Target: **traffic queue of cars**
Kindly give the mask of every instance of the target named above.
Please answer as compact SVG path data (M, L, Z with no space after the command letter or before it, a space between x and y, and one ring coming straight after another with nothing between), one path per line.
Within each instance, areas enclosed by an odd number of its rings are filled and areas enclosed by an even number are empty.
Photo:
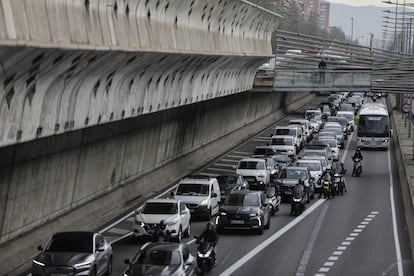
M357 95L351 96L351 104L344 103L348 97L348 93L332 94L328 103L306 111L303 119L293 119L285 126L276 125L267 144L256 147L250 158L240 159L233 174L219 175L215 177L200 175L190 175L180 180L174 192L167 198L156 198L147 200L143 206L136 210L133 225L133 237L150 240L162 220L170 234L169 239L176 243L151 242L141 247L134 258L125 260L127 267L123 275L137 275L158 274L167 267L171 275L196 275L197 261L185 244L181 243L182 237L191 237L191 218L200 217L210 221L213 217L218 232L237 229L248 229L260 234L271 226L271 216L278 211L282 201L291 202L293 187L299 183L304 187L304 201L309 203L322 188L320 176L339 159L339 150L344 148L347 135L354 130L354 115L358 108L355 97L361 97ZM50 238L45 247L38 246L40 253L34 258L32 266L32 275L110 275L112 268L112 247L99 232L58 232ZM326 109L330 110L329 116Z

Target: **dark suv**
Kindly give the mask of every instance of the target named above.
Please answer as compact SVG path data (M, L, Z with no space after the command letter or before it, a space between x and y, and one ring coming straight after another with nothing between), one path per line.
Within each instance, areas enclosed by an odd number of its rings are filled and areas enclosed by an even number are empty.
M229 194L220 209L219 215L217 218L217 229L219 233L226 229L247 229L257 231L258 234L263 234L263 229L269 229L270 225L271 206L267 202L266 195L260 191L237 191Z
M276 181L280 188L282 198L290 202L290 199L292 195L291 191L292 187L299 183L299 180L303 180L303 184L304 184L307 196L307 202L314 198L315 187L314 184L314 179L311 175L309 169L306 167L295 167L285 167L281 169L277 177Z

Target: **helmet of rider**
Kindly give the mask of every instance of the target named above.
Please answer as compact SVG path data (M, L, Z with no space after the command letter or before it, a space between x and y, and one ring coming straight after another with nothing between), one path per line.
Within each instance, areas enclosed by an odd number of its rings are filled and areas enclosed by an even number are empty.
M165 230L166 228L166 224L164 220L161 220L159 226L161 230Z
M358 147L356 151L359 152L361 152L361 149Z
M210 221L210 223L209 221L206 225L206 229L209 230L213 230L215 226L215 224L214 223Z

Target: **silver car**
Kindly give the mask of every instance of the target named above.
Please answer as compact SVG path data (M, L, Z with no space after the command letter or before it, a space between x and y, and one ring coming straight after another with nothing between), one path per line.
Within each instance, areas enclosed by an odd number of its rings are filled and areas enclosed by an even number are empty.
M43 275L47 276L54 275L110 275L112 270L112 247L99 233L91 232L60 232L53 235L48 242L44 249L40 244L37 249L41 252L33 259L32 268L32 275Z

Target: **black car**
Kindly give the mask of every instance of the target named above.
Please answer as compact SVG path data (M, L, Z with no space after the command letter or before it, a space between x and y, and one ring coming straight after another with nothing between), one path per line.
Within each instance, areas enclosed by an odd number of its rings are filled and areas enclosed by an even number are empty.
M309 169L305 167L298 167L293 166L289 167L285 167L281 169L277 177L276 181L280 188L282 198L290 202L292 194L291 188L298 184L300 180L303 181L306 190L307 198L307 202L314 198L315 187L314 180L310 173Z
M44 249L39 244L38 250L42 252L34 258L32 265L32 276L43 275L47 276L54 275L110 275L112 270L112 247L99 233L91 232L82 232L60 232L53 235L48 242Z
M270 225L271 206L267 202L266 195L261 191L237 191L229 194L221 207L216 221L217 223L217 228L218 232L222 232L227 229L243 229L254 230L259 234L263 234L263 229L269 229Z
M142 275L167 275L171 276L186 275L196 275L197 267L196 259L190 252L186 245L181 243L170 243L156 242L154 243L147 243L142 246L136 255L132 260L126 259L125 262L128 266L123 275L127 276Z
M248 183L243 177L243 176L236 174L227 174L225 175L220 175L216 177L217 180L219 184L220 189L221 201L220 203L224 202L225 198L233 191L244 190L248 188Z

